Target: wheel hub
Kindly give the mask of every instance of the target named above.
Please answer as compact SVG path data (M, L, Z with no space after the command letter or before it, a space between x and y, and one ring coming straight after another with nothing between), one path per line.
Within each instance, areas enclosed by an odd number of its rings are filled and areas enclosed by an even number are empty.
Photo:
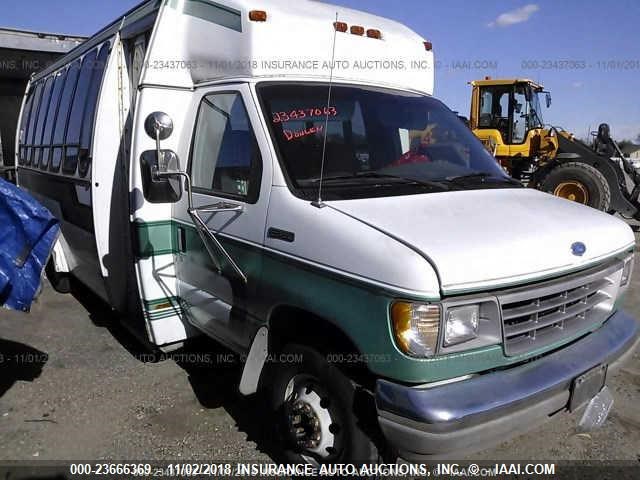
M290 438L298 449L319 458L324 459L334 452L334 445L335 437L331 430L333 423L330 413L327 407L327 400L323 401L321 389L309 382L300 382L295 378L290 381L286 391L286 420Z
M563 198L583 204L588 204L589 200L589 194L585 185L577 181L567 181L559 184L554 190L554 195Z
M308 403L301 401L295 401L292 407L292 414L290 420L290 430L295 439L298 446L303 449L317 449L320 443L322 437L322 433L320 427L320 421L317 415L313 409Z

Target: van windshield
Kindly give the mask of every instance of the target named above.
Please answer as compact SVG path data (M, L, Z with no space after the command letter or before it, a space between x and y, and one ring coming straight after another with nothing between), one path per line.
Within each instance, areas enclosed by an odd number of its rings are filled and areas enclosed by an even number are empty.
M331 103L327 106L328 84L267 84L259 85L258 92L285 174L296 193L308 199L317 194L320 182L324 135L326 127L326 148L322 186L324 199L348 199L465 189L514 187L517 183L509 177L458 117L438 100L424 95L371 87L332 85Z

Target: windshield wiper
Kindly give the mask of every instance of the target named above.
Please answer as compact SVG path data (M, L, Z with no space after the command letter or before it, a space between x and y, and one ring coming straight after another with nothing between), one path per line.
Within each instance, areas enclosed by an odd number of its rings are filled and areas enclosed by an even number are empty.
M455 184L470 182L477 180L481 183L485 183L489 179L495 182L502 182L511 184L516 185L521 185L517 181L507 177L497 177L485 172L475 172L473 173L451 177L447 177L446 180Z
M393 179L402 181L408 183L424 186L431 188L439 188L443 190L448 190L449 188L447 185L439 182L428 180L421 180L413 178L389 174L372 171L368 172L362 172L351 175L343 175L323 178L322 182L336 183L353 180L361 178L368 178ZM320 178L316 178L311 180L306 180L306 182L316 184L320 182Z

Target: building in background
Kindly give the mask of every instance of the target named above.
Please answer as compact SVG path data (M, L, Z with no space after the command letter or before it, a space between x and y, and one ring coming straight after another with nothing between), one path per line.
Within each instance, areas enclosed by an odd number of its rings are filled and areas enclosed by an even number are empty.
M16 125L23 96L30 75L45 68L58 58L83 42L86 37L34 32L3 28L0 29L0 157L5 165L14 165Z

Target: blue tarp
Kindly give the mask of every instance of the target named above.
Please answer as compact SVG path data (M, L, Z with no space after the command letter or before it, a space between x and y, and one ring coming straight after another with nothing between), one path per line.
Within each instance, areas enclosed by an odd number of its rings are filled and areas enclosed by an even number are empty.
M0 178L0 304L15 310L28 311L39 289L42 277L42 273L59 232L59 222L50 212L25 191Z

